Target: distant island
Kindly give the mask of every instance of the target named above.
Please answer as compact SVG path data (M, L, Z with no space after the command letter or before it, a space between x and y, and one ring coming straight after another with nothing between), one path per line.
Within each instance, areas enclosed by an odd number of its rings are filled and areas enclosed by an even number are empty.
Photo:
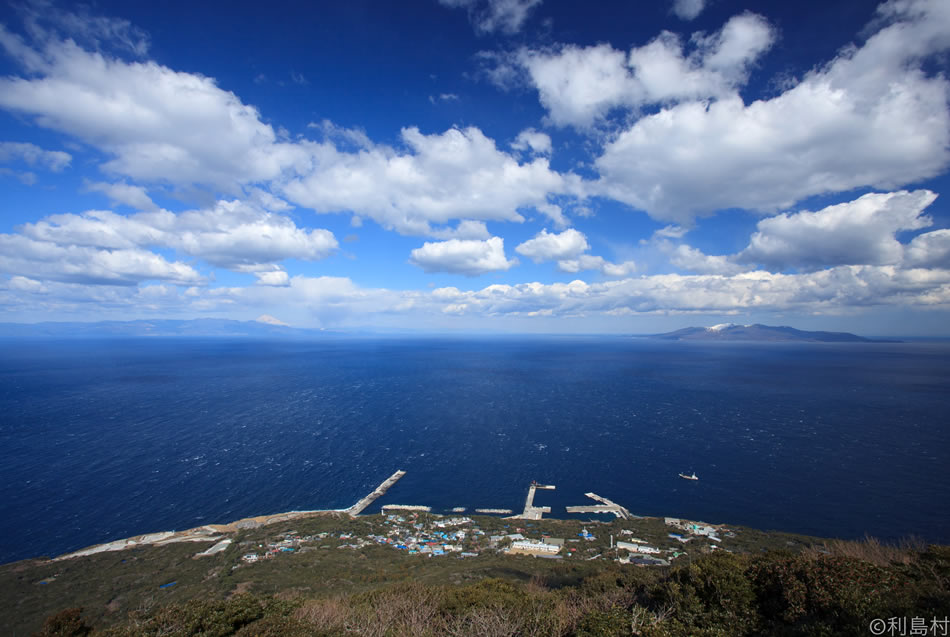
M760 324L744 325L727 323L706 327L691 327L652 336L657 339L683 341L748 341L771 342L860 342L864 343L881 342L900 342L891 340L886 341L870 339L846 332L806 331L786 326L769 326Z

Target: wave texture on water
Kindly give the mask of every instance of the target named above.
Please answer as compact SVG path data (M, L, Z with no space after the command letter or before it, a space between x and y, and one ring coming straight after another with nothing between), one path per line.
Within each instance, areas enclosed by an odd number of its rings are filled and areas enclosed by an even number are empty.
M557 485L557 490L539 493L537 503L562 518L565 505L585 504L587 490L601 494L642 515L668 515L826 536L895 538L911 534L950 543L950 516L940 504L948 491L950 347L943 344L687 344L614 337L589 338L354 340L296 343L207 340L150 340L7 343L0 345L0 563L40 555L53 555L113 539L282 511L348 507L398 468L409 473L366 512L389 502L432 505L434 512L458 506L520 509L530 480ZM696 484L677 478L684 470L701 476Z

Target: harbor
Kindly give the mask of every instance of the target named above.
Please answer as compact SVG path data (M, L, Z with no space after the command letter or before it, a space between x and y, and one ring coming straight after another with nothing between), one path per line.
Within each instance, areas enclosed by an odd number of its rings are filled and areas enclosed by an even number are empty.
M225 550L230 543L230 535L238 532L324 514L344 514L350 517L357 517L387 493L408 472L398 469L368 494L348 508L331 510L324 509L293 511L282 513L249 517L225 524L209 524L183 531L172 531L147 534L101 544L58 556L53 560L61 560L104 552L118 551L145 545L159 545L183 542L210 542L216 544L207 550L197 553L196 557L210 556ZM553 510L550 506L537 506L534 502L538 490L556 490L555 485L547 485L532 481L528 488L523 511L512 516L513 510L506 508L475 508L475 513L489 515L503 515L505 520L522 520L539 521ZM585 496L599 503L595 505L567 506L566 511L571 514L611 514L622 520L641 519L620 504L589 491ZM401 512L413 515L432 513L432 507L426 505L386 504L380 507L383 516ZM695 525L685 528L690 534L707 536L716 541L715 531L711 526ZM450 510L454 513L465 512L465 507L455 507Z
M640 517L632 514L624 507L608 499L591 492L587 492L585 496L602 504L596 505L566 506L566 512L576 514L583 513L606 514L612 514L619 518L626 520Z
M400 479L407 473L402 470L398 470L379 485L376 489L349 508L343 511L352 516L357 516L368 507L377 499L382 496Z
M509 519L515 519L538 520L542 519L543 514L552 512L550 507L539 507L534 505L534 500L537 489L548 490L554 490L556 485L543 485L533 481L530 485L526 499L524 509L520 515L513 516Z

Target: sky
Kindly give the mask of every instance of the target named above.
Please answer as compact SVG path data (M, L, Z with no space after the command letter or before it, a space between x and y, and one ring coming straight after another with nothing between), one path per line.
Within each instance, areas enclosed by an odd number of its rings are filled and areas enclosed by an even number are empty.
M717 0L561 2L550 0L416 0L405 2L136 3L105 1L88 4L27 0L0 6L0 322L221 318L276 321L299 327L574 333L651 333L693 325L754 322L875 335L950 336L950 2L935 0L752 2Z

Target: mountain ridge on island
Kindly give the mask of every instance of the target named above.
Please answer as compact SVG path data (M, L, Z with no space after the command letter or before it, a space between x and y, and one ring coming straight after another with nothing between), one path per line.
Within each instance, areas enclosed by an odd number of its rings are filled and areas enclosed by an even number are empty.
M651 338L678 341L742 341L765 342L817 342L840 343L864 343L901 342L894 340L871 339L846 332L812 331L801 330L787 326L769 326L761 324L741 325L730 323L726 323L705 327L689 327L666 333L652 335Z

